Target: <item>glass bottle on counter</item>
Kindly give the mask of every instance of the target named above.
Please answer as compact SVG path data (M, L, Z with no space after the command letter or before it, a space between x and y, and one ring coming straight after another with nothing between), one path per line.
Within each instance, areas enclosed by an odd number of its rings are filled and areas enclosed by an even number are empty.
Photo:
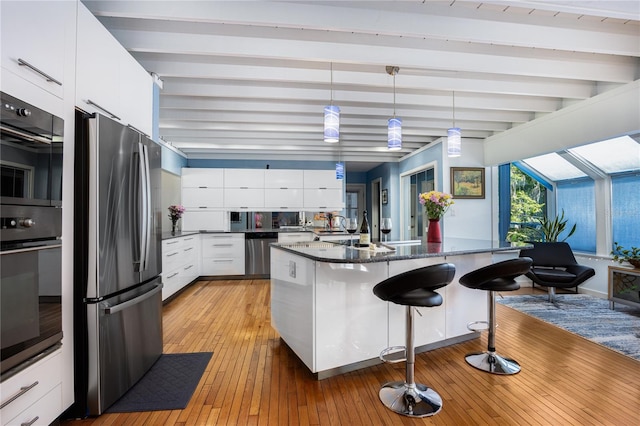
M368 247L370 243L370 228L367 216L367 212L365 209L363 212L363 217L360 229L359 240L358 247Z

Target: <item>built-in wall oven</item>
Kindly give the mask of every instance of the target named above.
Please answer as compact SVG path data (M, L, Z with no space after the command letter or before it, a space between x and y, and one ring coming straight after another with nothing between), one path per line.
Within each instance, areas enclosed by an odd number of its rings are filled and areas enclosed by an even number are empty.
M62 168L63 120L47 112L0 91L1 104L0 117L0 298L0 379L4 380L29 365L41 355L58 347L62 338L61 288Z

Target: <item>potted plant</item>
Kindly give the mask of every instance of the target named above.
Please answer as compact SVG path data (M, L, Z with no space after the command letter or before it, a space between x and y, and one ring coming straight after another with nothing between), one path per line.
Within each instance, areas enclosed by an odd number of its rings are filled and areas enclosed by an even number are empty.
M540 232L542 232L545 242L562 242L569 238L576 230L576 224L574 224L566 236L562 240L558 241L560 234L565 230L568 220L564 218L564 211L563 209L561 215L556 215L556 217L552 219L545 217L538 219L541 225Z
M613 256L613 260L622 263L627 262L635 268L640 268L640 248L632 246L631 249L626 249L622 246L615 242L614 243L614 247L610 254L614 255Z

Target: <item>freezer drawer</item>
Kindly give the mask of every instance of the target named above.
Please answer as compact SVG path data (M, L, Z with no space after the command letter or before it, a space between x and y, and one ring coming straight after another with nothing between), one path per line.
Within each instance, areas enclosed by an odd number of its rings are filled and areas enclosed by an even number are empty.
M162 285L159 278L122 295L96 303L87 303L87 310L89 330L89 350L88 407L90 415L99 415L119 398L146 373L159 357L163 349L162 326L162 304L161 295Z

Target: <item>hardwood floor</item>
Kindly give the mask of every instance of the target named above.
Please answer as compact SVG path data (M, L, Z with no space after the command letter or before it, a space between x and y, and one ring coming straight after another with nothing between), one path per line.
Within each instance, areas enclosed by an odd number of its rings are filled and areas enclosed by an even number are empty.
M183 410L134 413L105 414L97 418L62 422L63 425L399 425L427 424L432 425L638 425L640 401L640 362L625 356L501 305L497 307L498 327L496 345L499 353L515 358L522 366L522 372L513 376L496 376L473 369L463 360L466 353L486 349L486 332L482 338L416 355L416 380L434 388L443 397L443 410L431 418L413 419L398 415L385 408L378 399L379 385L387 381L404 379L404 364L382 364L317 382L308 370L279 338L270 324L269 280L243 280L238 281L201 281L194 284L165 306L163 314L165 353L213 351L213 356L188 406ZM529 288L519 292L540 292Z

